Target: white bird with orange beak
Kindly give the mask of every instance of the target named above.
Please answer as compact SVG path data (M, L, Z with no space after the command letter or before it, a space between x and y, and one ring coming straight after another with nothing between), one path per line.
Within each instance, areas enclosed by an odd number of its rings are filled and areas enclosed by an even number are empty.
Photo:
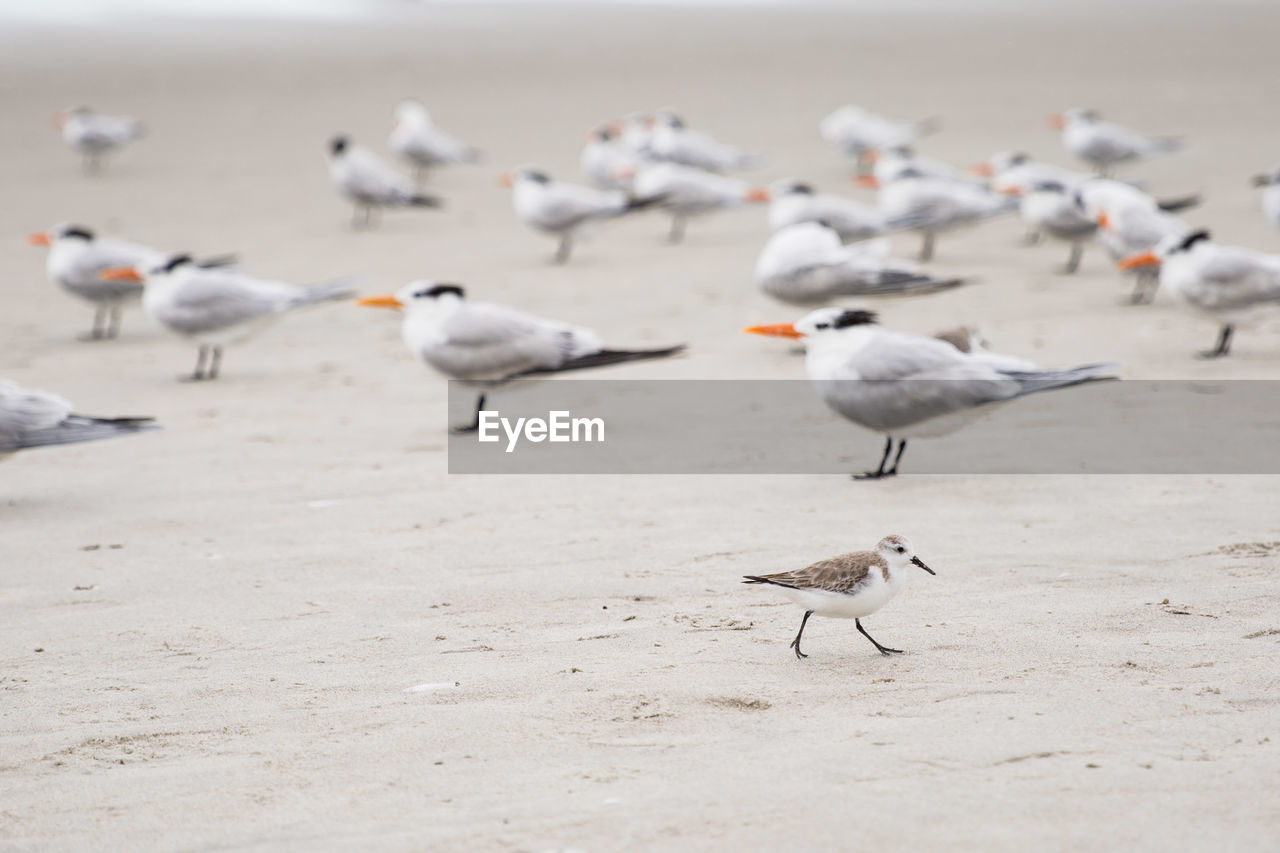
M616 125L600 125L588 131L586 143L581 153L579 163L582 170L596 187L605 190L630 191L634 177L642 166L652 161L636 154L621 142Z
M344 136L336 136L330 140L328 148L328 165L331 180L337 191L354 204L352 228L370 228L377 224L377 214L384 208L412 207L419 208L437 208L443 205L442 199L419 192L414 181L368 149L354 143Z
M499 184L512 188L512 205L517 218L530 228L560 238L552 263L561 264L569 261L575 236L600 223L647 206L621 191L605 191L553 179L539 168L523 166L499 176Z
M85 173L94 174L99 172L102 159L106 154L142 137L145 133L145 128L137 118L98 113L86 106L77 106L57 112L53 120L54 126L61 131L64 142L74 151L82 155Z
M749 326L746 332L803 340L806 352L805 370L826 405L847 420L887 436L884 451L878 469L853 476L857 479L879 479L896 475L908 438L944 436L992 411L996 405L1030 394L1083 383L1102 377L1114 364L1093 364L1065 370L1040 370L1020 359L980 350L964 352L946 340L883 330L877 324L877 315L868 311L830 307L817 309L795 323ZM892 454L895 438L899 441L896 455Z
M688 129L681 117L668 109L655 114L648 150L653 159L689 166L711 172L720 172L752 168L758 164L758 157L731 145L719 141L706 134Z
M769 192L763 188L750 186L747 182L679 164L665 162L646 167L636 176L633 186L633 196L636 203L660 207L673 215L668 241L679 244L683 239L688 218L707 215L717 211L752 203L761 203L770 201Z
M817 192L810 184L792 179L778 179L767 187L770 196L768 217L770 226L774 231L804 222L821 222L836 231L844 242L864 240L912 227L915 222L912 218L890 218L880 209L840 195Z
M473 164L480 161L481 155L477 149L443 131L433 123L430 113L420 101L409 98L401 101L395 108L393 114L393 127L389 139L389 147L414 167L415 177L420 179L426 177L430 170L440 166L454 164Z
M144 281L143 306L150 316L173 333L198 345L198 360L192 375L180 377L185 381L215 380L219 376L224 347L248 340L284 314L301 307L327 301L347 299L354 295L347 280L305 287L284 282L254 278L237 271L202 267L187 255L175 255L158 265L147 268L121 267L102 271L102 277L113 280Z
M81 339L90 340L118 338L123 308L140 297L143 291L142 282L133 280L104 278L101 273L105 270L121 267L147 268L163 262L169 255L157 249L112 238L100 237L84 226L62 223L46 231L29 234L27 239L30 244L49 247L45 270L49 279L70 294L94 305L95 311L91 331ZM208 267L229 265L236 261L233 255L204 259L202 265Z
M970 171L988 181L988 185L993 191L1004 194L1020 195L1031 185L1048 181L1060 183L1069 188L1095 176L1085 173L1031 159L1029 155L1019 152L998 152L985 160L968 167Z
M901 145L884 149L875 154L875 161L870 173L856 175L853 180L856 185L864 188L875 189L893 182L903 172L910 169L925 177L969 183L975 183L979 179L951 165L936 159L918 156L910 146Z
M1190 226L1182 220L1162 210L1158 201L1131 185L1108 179L1094 179L1078 185L1072 195L1077 208L1097 224L1096 238L1115 261L1142 252L1150 251L1166 240L1179 239L1191 231ZM1140 304L1154 299L1159 285L1155 267L1145 266L1131 266L1138 276L1130 300L1130 304Z
M1050 117L1050 127L1062 131L1062 142L1068 152L1090 164L1104 177L1112 174L1116 165L1178 150L1184 147L1183 141L1175 138L1150 136L1114 123L1104 121L1094 109L1073 108Z
M1158 267L1160 286L1197 311L1213 318L1221 324L1217 343L1213 349L1197 353L1202 358L1218 358L1229 354L1235 326L1250 324L1280 307L1280 255L1268 254L1242 247L1220 245L1213 242L1208 231L1200 230L1183 236L1177 235L1167 239L1154 249L1137 253L1121 260L1118 265L1123 269Z
M542 318L498 304L467 301L462 286L422 280L411 282L394 293L365 297L356 302L361 306L403 309L402 338L413 355L446 377L486 390L520 377L558 373L670 356L684 350L683 345L652 349L626 350L605 348L599 335L591 329ZM478 397L475 422L452 431L462 433L476 430L485 400L483 391Z
M983 220L1015 211L1019 205L1017 198L996 194L977 184L927 176L911 167L898 172L891 182L881 186L878 199L880 208L890 217L916 220L919 224L911 228L923 235L919 258L922 262L933 259L936 235L960 227L975 224Z
M844 154L857 157L857 169L859 173L865 173L880 151L898 146L909 145L921 137L936 131L939 125L936 118L913 122L899 121L881 116L854 105L846 105L835 110L821 121L819 129L823 139L840 147Z

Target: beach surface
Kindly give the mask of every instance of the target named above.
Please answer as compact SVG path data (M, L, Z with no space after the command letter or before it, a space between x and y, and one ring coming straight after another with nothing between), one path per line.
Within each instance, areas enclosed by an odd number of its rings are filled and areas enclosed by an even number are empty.
M236 252L253 273L303 283L354 274L363 293L390 291L413 279L463 282L472 296L593 327L619 347L689 343L682 358L620 367L592 378L797 379L803 364L776 341L740 334L742 325L800 317L755 290L751 269L768 233L763 209L746 208L690 225L686 245L666 246L664 218L646 214L604 227L562 268L548 263L555 244L517 224L496 173L527 162L574 181L584 130L627 111L677 107L693 126L768 155L752 181L794 176L849 193L851 166L817 136L817 121L843 102L944 124L920 152L962 165L1008 149L1069 165L1045 114L1084 105L1138 128L1190 138L1189 150L1127 170L1158 195L1205 194L1186 218L1227 242L1280 251L1247 180L1280 160L1275 41L1280 6L1082 5L1043 10L867 7L407 6L366 21L111 21L90 27L11 26L0 30L0 377L64 394L85 414L155 416L165 429L130 438L21 453L0 468L0 849L627 850L644 849L1273 850L1280 833L1280 584L1280 517L1275 476L910 476L869 484L847 478L877 460L882 439L850 426L848 453L824 476L449 476L445 383L406 353L395 314L335 303L297 314L226 356L219 382L178 384L196 354L134 309L118 342L79 343L92 313L45 280L44 251L22 245L23 234L69 220L147 244L208 254ZM1125 379L1272 379L1280 375L1280 321L1240 333L1230 359L1198 361L1217 329L1169 304L1121 306L1128 285L1095 248L1076 277L1057 276L1065 246L1023 247L1020 223L1009 219L941 239L932 269L977 279L947 294L874 304L887 327L922 333L972 323L1000 350L1052 366L1116 360ZM357 234L326 176L324 142L340 131L384 154L393 104L419 96L442 126L485 149L486 162L433 176L446 209L387 213L379 230ZM801 662L787 648L802 614L779 596L738 581L865 547L891 532L908 536L932 568L865 624L879 641L908 653L882 658L848 621L811 619ZM52 111L79 103L145 118L151 133L88 179L47 122ZM894 237L896 255L914 254L915 239Z

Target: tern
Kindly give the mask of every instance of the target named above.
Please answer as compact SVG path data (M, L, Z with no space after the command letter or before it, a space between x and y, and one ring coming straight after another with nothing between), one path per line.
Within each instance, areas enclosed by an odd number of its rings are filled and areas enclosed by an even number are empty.
M892 182L903 172L909 169L924 177L948 180L966 183L977 183L978 179L964 171L939 160L918 156L910 146L900 145L885 149L876 155L874 165L870 172L856 175L853 180L856 185L864 188L875 189Z
M588 131L586 143L580 155L580 168L596 187L605 190L630 190L634 176L648 160L637 155L621 142L613 126L603 125Z
M646 167L637 174L633 186L633 194L637 203L658 206L672 214L672 222L668 240L674 244L683 240L687 219L743 204L770 201L769 193L766 189L749 186L745 181L708 172L693 167L667 162Z
M897 121L880 116L854 105L847 105L837 109L823 119L819 127L822 138L828 142L839 146L845 154L857 157L857 168L859 173L866 172L876 151L898 146L909 145L918 138L936 131L940 125L935 118L914 122Z
M415 168L415 177L424 178L431 168L450 164L473 164L479 162L481 155L479 151L435 126L427 109L421 102L414 99L404 99L396 106L393 113L393 128L389 138L389 147Z
M770 226L774 231L804 222L822 222L835 230L843 241L850 242L868 239L911 227L916 222L912 217L892 219L879 209L839 195L816 192L810 184L792 179L780 179L771 183L767 189L770 199L768 216Z
M1023 152L998 152L987 159L971 166L970 171L989 180L989 187L996 192L1019 196L1034 184L1052 181L1070 187L1090 179L1093 175L1034 160Z
M71 294L95 305L95 311L91 331L81 339L94 340L114 338L119 334L123 306L140 297L143 289L141 282L121 279L107 279L100 276L103 270L124 266L145 268L163 262L169 255L156 249L115 239L98 237L89 228L64 222L44 232L31 233L27 239L30 244L50 247L46 263L46 271L49 279ZM235 256L228 255L201 260L201 265L207 267L223 266L235 263Z
M569 260L575 235L587 228L609 219L643 208L647 205L620 191L606 191L555 180L537 168L525 166L499 176L500 185L513 188L512 201L516 217L530 228L559 237L559 244L552 263L562 264Z
M102 277L114 280L144 281L143 306L147 313L173 333L198 344L197 363L192 375L181 377L186 381L214 380L219 376L224 346L247 340L284 314L297 308L321 302L346 299L354 295L347 281L337 281L309 287L254 278L237 271L200 267L189 255L176 255L151 268L121 267L102 271Z
M857 551L822 560L799 570L763 575L745 575L745 584L763 584L772 586L805 611L799 631L790 645L798 660L808 657L799 647L808 618L813 615L840 618L854 618L857 630L871 642L882 655L901 654L902 650L883 646L866 631L859 621L880 609L900 591L912 565L934 576L934 571L917 557L910 542L900 535L889 535L880 540L873 551Z
M1226 246L1212 242L1209 231L1199 230L1186 235L1169 237L1153 250L1136 253L1118 262L1122 269L1158 265L1160 285L1195 309L1221 322L1218 341L1214 348L1197 354L1202 358L1216 358L1228 355L1235 327L1250 324L1262 313L1280 307L1280 255L1268 254L1242 247Z
M780 229L767 242L758 259L755 272L756 283L766 293L783 302L794 304L809 304L828 301L834 297L856 295L908 295L949 289L964 283L960 278L938 279L923 272L913 264L888 257L889 246L887 240L875 240L843 245L838 231L821 222L803 222Z
M158 428L150 417L102 418L72 414L72 404L62 397L47 391L25 389L10 381L0 380L0 460L20 450L36 447L90 441Z
M982 350L963 352L951 343L936 338L893 332L879 328L874 312L830 307L814 310L796 323L749 326L745 332L803 339L806 351L805 371L826 405L847 420L887 436L883 454L878 469L853 476L857 479L878 479L896 475L908 438L944 436L990 412L997 404L1042 391L1076 385L1098 379L1115 364L1094 364L1063 370L1040 370L1020 359ZM887 468L896 437L899 442L892 466Z
M662 111L655 116L653 129L648 145L649 152L654 159L680 164L712 172L719 172L751 168L757 164L758 158L733 146L721 142L705 134L687 129L682 119L671 111Z
M1118 261L1135 254L1150 251L1166 240L1179 240L1191 231L1190 226L1164 210L1161 203L1135 187L1109 179L1095 179L1078 185L1073 193L1074 205L1097 224L1096 238L1113 259ZM1157 268L1147 265L1135 265L1125 268L1135 270L1138 276L1128 303L1139 304L1154 299L1159 286ZM1177 210L1185 202L1194 203L1198 198L1193 197L1164 204Z
M82 155L85 173L96 174L100 169L102 159L107 153L142 137L145 133L145 127L136 118L98 113L86 106L78 106L57 112L53 120L54 126L61 131L65 143L74 151Z
M409 283L394 293L370 296L357 300L357 305L404 310L401 335L408 349L423 362L445 376L482 389L490 389L516 378L601 367L618 363L671 356L684 350L684 344L653 349L627 350L606 348L598 334L590 329L534 316L499 304L466 301L464 287L422 280ZM474 423L453 430L456 434L476 431L486 395L483 391L478 396Z
M1253 180L1253 186L1263 188L1261 196L1261 208L1266 219L1275 226L1280 227L1280 169L1271 173L1255 176Z
M1070 255L1061 272L1065 274L1074 274L1078 270L1086 243L1094 237L1098 227L1096 221L1088 216L1077 204L1069 185L1053 180L1048 179L1033 181L1025 184L1020 192L1019 212L1031 232L1047 235L1070 245Z
M439 198L419 193L413 179L400 173L385 161L366 148L353 144L346 136L337 136L330 140L328 161L331 180L340 193L354 203L352 228L369 228L375 226L377 212L386 207L417 207L438 208L443 204Z
M890 218L914 218L920 223L912 229L921 232L922 238L920 261L932 260L936 235L941 232L1013 211L1018 208L1018 199L993 193L979 185L924 175L913 168L907 168L897 173L892 181L881 186L879 193L879 206Z
M1073 108L1050 117L1050 127L1061 130L1063 146L1072 154L1090 164L1103 176L1110 175L1118 164L1178 150L1185 146L1180 139L1152 137L1114 123L1104 122L1095 110Z

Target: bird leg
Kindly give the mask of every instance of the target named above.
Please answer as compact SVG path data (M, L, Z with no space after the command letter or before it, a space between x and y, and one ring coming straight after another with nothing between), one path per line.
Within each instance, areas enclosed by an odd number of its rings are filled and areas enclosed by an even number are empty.
M553 260L553 264L565 264L569 259L572 246L572 234L566 233L561 236L558 248Z
M1216 347L1212 350L1203 351L1197 354L1199 358L1208 359L1216 358L1228 355L1230 350L1230 345L1233 333L1233 325L1228 323L1222 326Z
M1029 228L1026 232L1023 239L1024 244L1028 246L1034 246L1039 244L1043 238L1043 232L1037 228Z
M107 309L106 305L97 305L95 308L94 316L90 332L80 335L79 339L83 341L92 341L102 339L105 335L103 327Z
M898 472L898 466L901 459L907 443L907 439L901 439L898 448L892 467L886 472L884 476L896 476Z
M932 230L924 232L919 256L919 260L923 262L927 262L932 260L934 254L935 234Z
M213 345L210 347L212 354L212 359L206 377L207 379L213 380L218 378L221 364L223 348L219 345Z
M97 175L100 170L100 159L98 153L90 152L85 155L83 163L84 173L91 176Z
M682 242L685 231L686 218L684 214L677 213L673 215L671 229L669 233L668 239L670 243L675 244Z
M362 227L362 214L366 220L368 218L362 205L358 203L353 206L353 213L351 223L352 230L359 231Z
M1071 248L1071 252L1067 261L1061 272L1068 275L1076 273L1079 268L1084 249L1083 244L1079 241L1073 241Z
M1158 272L1150 270L1142 270L1137 273L1132 293L1127 304L1134 305L1144 304L1153 301L1159 286Z
M800 648L800 641L808 619L812 615L814 611L810 610L805 612L799 631L794 639L789 645L795 652L797 659L803 659L809 656L803 653Z
M197 364L193 373L187 376L183 376L179 377L180 381L189 382L194 382L206 380L205 365L210 347L204 344L200 344L198 348L198 353Z
M895 649L883 646L874 639L870 635L862 626L859 619L855 619L855 624L859 632L860 632L872 642L880 653L884 655L897 654L903 653L902 650Z
M115 304L110 307L110 324L105 337L114 339L118 338L120 329L122 313L122 306Z
M892 436L886 436L886 441L884 451L878 467L875 471L869 471L859 474L851 475L854 480L880 479L886 476L891 476L894 472L886 472L886 466L892 449L893 441ZM898 456L901 457L901 449ZM895 470L896 472L896 459L895 461Z
M486 394L480 394L476 404L473 422L468 425L450 428L450 433L456 435L460 435L478 431L479 425L480 412L483 408L486 398Z

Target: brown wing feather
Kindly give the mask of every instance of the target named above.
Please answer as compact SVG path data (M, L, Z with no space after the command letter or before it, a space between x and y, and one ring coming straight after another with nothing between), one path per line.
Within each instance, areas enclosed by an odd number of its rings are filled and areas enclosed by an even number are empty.
M801 589L818 589L831 592L846 593L866 580L869 573L873 568L883 571L887 567L882 558L873 551L859 551L844 554L816 562L800 570L748 577L748 582L766 583Z

